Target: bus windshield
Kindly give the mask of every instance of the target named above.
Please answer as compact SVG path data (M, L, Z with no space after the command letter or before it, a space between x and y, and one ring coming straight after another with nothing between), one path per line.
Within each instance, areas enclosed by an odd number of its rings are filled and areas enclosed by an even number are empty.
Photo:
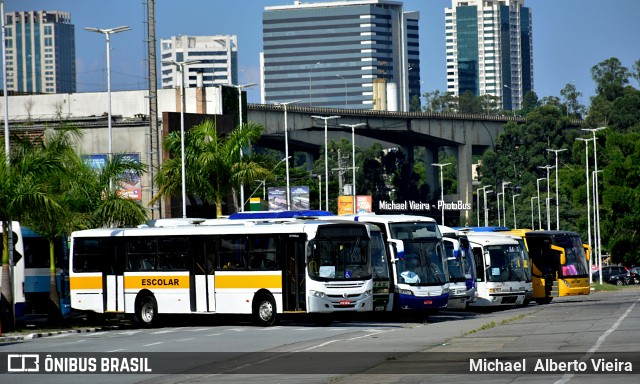
M372 275L371 259L368 257L370 242L368 239L358 237L354 239L336 239L316 238L309 242L308 262L309 276L311 279L323 281L333 281L354 280L371 279Z
M448 241L444 241L444 246L447 259L448 268L449 272L450 282L465 282L465 273L464 260L462 256L462 251L458 249L457 256L456 254L453 243Z
M372 231L371 236L371 249L372 261L373 279L389 279L389 269L385 244L384 240L383 233L379 231Z
M411 285L420 285L424 286L431 285L440 285L448 282L448 275L445 262L441 250L440 242L436 237L429 240L423 238L419 241L403 240L404 246L404 257L398 261L397 274L398 272L398 282L402 282Z
M491 282L525 281L525 277L523 265L523 259L520 251L520 247L516 245L490 245L485 247L485 250L489 252L490 256L490 265L487 269L487 280Z
M565 277L573 276L588 275L588 269L583 247L579 238L577 237L555 237L555 244L563 248L564 248L566 256L566 265L561 265L560 274Z

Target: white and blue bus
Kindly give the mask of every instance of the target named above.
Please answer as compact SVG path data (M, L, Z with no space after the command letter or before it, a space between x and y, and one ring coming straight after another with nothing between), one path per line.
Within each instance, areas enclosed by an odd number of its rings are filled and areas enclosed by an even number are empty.
M446 253L450 277L450 287L448 308L455 309L464 309L471 302L475 301L477 292L477 284L474 258L470 243L466 235L451 228L440 225L439 228L443 236L443 240Z
M54 253L56 273L56 284L58 291L60 313L51 313L50 298L50 254L49 241L38 233L26 227L21 226L19 222L15 221L11 224L13 249L10 249L10 274L13 287L14 313L16 322L27 322L45 319L50 316L66 318L72 315L70 304L68 270L68 246L65 238L54 244ZM0 275L0 286L4 283ZM2 227L0 222L0 231Z
M278 223L260 223L243 220L234 223L230 220L195 220L184 225L138 228L97 229L74 232L72 236L70 265L71 305L74 309L106 315L131 316L140 326L151 326L160 314L250 314L259 325L272 326L283 313L302 313L324 315L342 312L364 312L373 310L372 283L372 227L361 223L331 222L316 220L303 220Z

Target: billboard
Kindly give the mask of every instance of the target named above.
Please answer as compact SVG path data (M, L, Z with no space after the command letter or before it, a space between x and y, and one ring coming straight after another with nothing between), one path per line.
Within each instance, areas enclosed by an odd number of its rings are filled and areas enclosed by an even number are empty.
M290 188L291 202L291 210L306 210L310 209L309 188L308 186L295 186ZM269 210L287 210L287 200L286 187L268 187L268 196Z
M122 175L120 175L120 182L118 186L118 190L121 196L134 200L141 200L141 180L140 175L138 175L134 172L126 172ZM104 168L106 164L108 155L104 154L83 155L83 160L93 169L98 171ZM140 156L137 152L130 154L126 154L114 155L119 156L130 162L140 163Z

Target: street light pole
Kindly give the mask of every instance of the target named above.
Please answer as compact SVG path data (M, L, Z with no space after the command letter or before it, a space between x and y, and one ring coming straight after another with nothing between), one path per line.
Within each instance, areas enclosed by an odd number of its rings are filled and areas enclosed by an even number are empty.
M536 180L537 188L537 193L538 217L538 221L539 225L538 226L539 230L542 230L541 217L540 198L539 186L539 182L542 180L545 180L545 178L539 178Z
M514 229L517 229L516 213L515 198L521 194L515 194L513 195L512 196L512 205L513 209L514 225ZM505 227L506 225L506 219L505 221Z
M180 116L181 126L180 130L181 152L181 180L182 210L182 217L187 218L186 209L186 178L185 155L184 122L184 111L185 107L184 96L184 67L187 65L201 62L201 60L192 60L183 62L169 61L163 62L177 66L181 75L180 94Z
M547 230L550 230L550 197L549 199L550 194L549 177L549 170L555 167L553 166L545 165L547 166L538 166L538 168L542 169L546 169L546 173L547 193L546 203L547 221Z
M596 132L607 128L603 127L597 127L599 128L587 129L581 129L584 131L588 131L592 133L592 137L594 146L594 167L595 169L593 177L594 195L594 216L594 243L598 251L598 255L599 281L602 285L602 275L601 252L601 238L599 216L598 186L598 179L597 172L598 174L597 157L597 143Z
M115 28L103 29L92 27L85 27L84 29L88 31L104 34L106 38L106 49L107 71L107 79L108 115L108 156L110 162L112 160L113 150L112 120L111 97L111 81L110 58L110 38L111 34L127 31L132 29L128 26L120 26ZM110 177L109 184L109 190L113 191L113 181ZM4 12L2 15L4 19ZM3 43L4 45L4 38Z
M9 125L8 120L9 116L8 111L8 100L7 83L6 79L7 75L6 67L6 48L5 44L6 34L5 27L4 0L0 1L0 23L2 43L2 73L3 83L4 115L4 133L6 164L8 167L10 164L10 144ZM8 230L12 230L10 226ZM11 221L8 222L11 226Z
M338 74L336 74L336 78L337 77L341 78L344 82L345 92L345 108L347 108L348 101L347 84L346 79L342 76Z
M555 179L556 195L556 230L559 230L559 203L558 182L558 153L564 151L566 151L566 149L561 149L557 150L551 149L547 149L548 152L554 152L555 154L555 175L556 181Z
M287 200L287 210L291 210L290 182L289 171L289 167L288 136L288 124L287 109L287 105L299 102L299 100L293 100L295 101L283 102L276 102L275 105L282 105L284 110L284 123L285 145L285 158L287 159L286 164L286 178Z
M505 181L503 181L502 184L502 210L503 216L502 214L503 220L503 226L507 227L506 226L506 215L505 210L506 206L505 199L506 196L504 188L507 185L511 184L511 182Z
M329 201L328 194L329 196L328 188L329 184L328 179L328 120L340 118L340 116L317 116L313 115L312 118L320 119L324 120L324 147L325 156L324 160L325 164L325 202L326 210L329 211Z
M589 156L589 141L592 141L594 139L576 138L576 140L585 142L585 148L586 152L585 156L586 182L587 208L588 228L588 244L591 248L592 245L591 238L591 218L590 199L589 164L588 160ZM589 259L590 269L589 273L590 277L590 282L592 282L592 274L591 272L592 258Z
M533 201L535 199L540 199L537 197L531 197L531 214L532 230L535 230L534 216L534 212Z
M441 198L441 225L444 225L444 211L445 207L444 200L443 177L443 168L446 166L451 165L451 163L433 163L430 165L438 167L440 170L440 176Z
M484 209L485 223L485 227L488 227L488 216L487 199L487 194L494 192L490 190L488 191L484 190Z
M498 226L502 225L501 224L501 220L500 205L500 196L504 194L505 193L499 192L496 194L497 204L498 222Z
M477 226L480 227L480 213L479 215L480 209L480 197L479 191L483 188L478 187L476 190L476 202L477 220Z
M339 124L345 127L350 127L352 131L352 185L353 207L353 213L356 214L356 177L355 154L355 128L357 127L366 126L366 123L360 123L351 125L347 124Z
M250 83L242 85L236 85L230 84L230 86L235 87L238 91L239 113L239 128L242 129L243 125L243 121L242 98L242 89L250 87L256 85L255 83ZM241 181L240 188L240 200L241 204L240 208L240 212L244 212L244 182ZM240 158L243 159L243 150L244 149L240 148Z

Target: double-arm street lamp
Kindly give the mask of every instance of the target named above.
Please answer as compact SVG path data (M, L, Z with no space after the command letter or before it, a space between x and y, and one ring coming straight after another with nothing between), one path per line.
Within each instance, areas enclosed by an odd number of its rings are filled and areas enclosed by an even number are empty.
M88 31L104 34L106 38L106 49L107 71L107 79L108 117L108 155L110 161L112 159L113 149L112 121L111 98L111 81L110 58L110 38L111 34L127 31L132 29L128 26L120 26L118 27L104 29L92 27L85 27L84 29ZM113 188L113 180L109 179L109 184L110 192ZM4 14L2 16L4 19Z
M558 153L564 151L566 151L566 149L561 149L557 150L551 149L547 149L548 152L554 152L555 154L555 175L556 181L555 179L556 195L556 230L559 230L559 204L558 183Z
M451 163L432 163L431 165L439 168L440 170L440 177L441 199L441 208L442 206L441 213L441 225L445 225L444 220L444 212L445 208L444 201L443 177L443 168L446 166L451 165Z
M200 63L202 60L192 60L183 62L171 61L166 61L162 63L175 65L178 69L181 75L180 90L180 119L181 125L180 129L181 153L181 183L182 205L182 217L186 219L186 178L185 155L184 122L184 111L185 107L184 94L185 83L184 71L184 67L191 64Z
M363 126L366 126L366 123L359 123L357 124L351 124L353 125L345 124L340 124L341 126L346 127L350 127L352 132L352 185L353 207L353 213L356 214L356 177L355 154L355 128Z
M588 243L589 247L592 247L591 234L591 220L590 197L590 181L589 170L589 142L594 140L592 138L588 139L582 138L576 138L577 141L582 141L585 143L585 147L586 155L585 153L586 185L587 213L588 223ZM593 259L591 256L589 259L589 278L590 284L592 281L592 269Z
M282 105L284 110L284 122L285 144L285 158L287 159L286 164L286 178L287 200L287 210L291 210L290 182L289 171L289 160L288 162L289 157L288 146L288 126L287 109L287 105L298 102L300 100L293 100L295 101L283 102L276 102L275 105Z
M329 201L328 194L329 196L328 187L329 184L328 179L328 120L340 118L340 116L319 116L313 115L312 118L320 119L324 120L324 150L325 174L325 202L326 210L329 211Z
M487 198L487 194L494 192L491 190L487 191L487 190L483 188L484 196L484 213L485 223L485 227L488 227L488 215Z
M592 138L594 146L594 166L595 170L593 171L594 201L594 243L598 251L599 268L600 272L599 273L600 283L602 284L601 254L601 243L600 232L599 213L598 190L598 177L597 154L597 143L596 132L606 129L605 127L598 127L600 128L586 129L582 129L583 131L587 131L592 133Z

